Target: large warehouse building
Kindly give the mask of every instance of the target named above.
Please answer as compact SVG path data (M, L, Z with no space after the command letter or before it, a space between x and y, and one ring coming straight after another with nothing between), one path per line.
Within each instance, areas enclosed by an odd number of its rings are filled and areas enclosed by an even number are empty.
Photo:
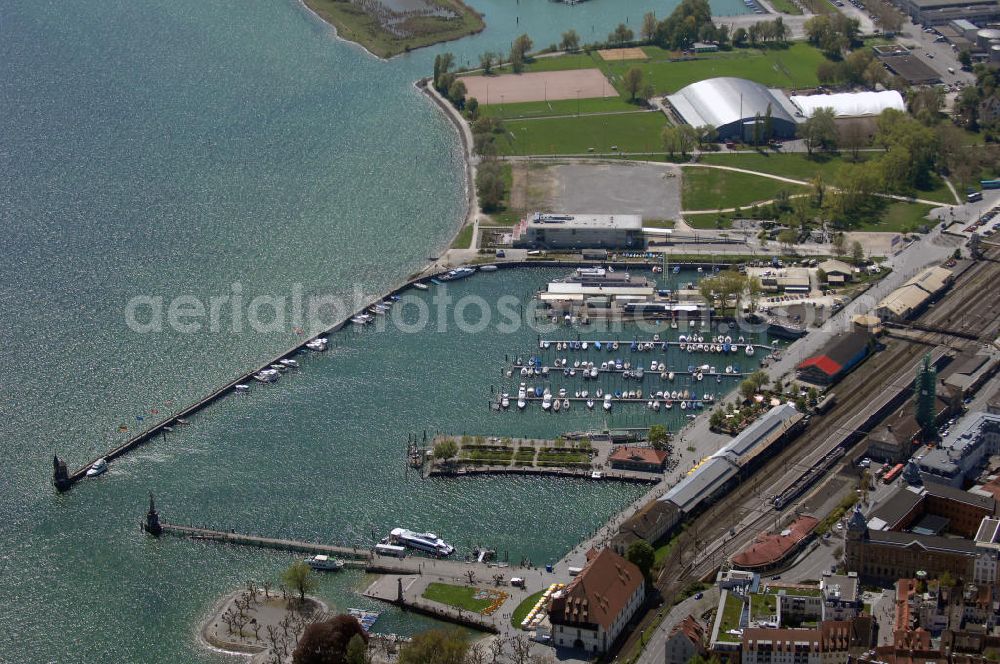
M710 125L716 128L720 139L752 140L755 123L758 117L764 118L770 110L772 131L773 136L779 138L793 138L796 133L795 108L782 92L745 79L730 77L719 77L696 82L665 98L676 120L696 127Z

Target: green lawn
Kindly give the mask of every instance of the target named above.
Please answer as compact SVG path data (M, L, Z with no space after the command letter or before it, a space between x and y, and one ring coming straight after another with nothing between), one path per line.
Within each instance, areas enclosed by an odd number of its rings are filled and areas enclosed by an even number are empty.
M689 167L683 169L682 196L682 209L687 210L716 210L720 208L747 207L755 203L773 199L781 189L793 194L808 192L806 187L782 182L759 176L710 168ZM688 223L697 224L699 216L709 217L710 227L715 228L715 218L710 215L694 215Z
M460 586L434 582L429 584L422 595L426 599L478 613L482 612L492 604L492 599L475 599L475 595L480 592L477 588L466 586Z
M859 162L848 156L828 153L809 155L802 153L719 153L702 155L701 162L747 169L805 181L808 181L820 174L826 183L835 186L842 168L850 168ZM942 178L935 175L929 188L915 192L916 197L954 205L954 197ZM880 153L859 153L860 162L877 157Z
M777 11L794 15L800 15L803 13L799 6L790 0L771 0L771 3Z
M622 75L633 66L643 71L648 81L652 82L657 94L672 93L685 86L700 80L721 76L746 78L772 87L791 88L803 88L817 85L816 68L826 59L820 51L805 43L796 43L785 49L753 50L743 49L730 52L723 52L713 56L703 55L694 60L679 62L652 59L645 61L633 61L602 63L601 67L616 86L620 83Z
M724 607L722 619L720 623L718 638L720 641L739 642L739 637L726 633L730 630L735 630L740 628L740 621L743 605L742 601L736 594L728 593Z
M751 608L754 619L763 620L769 617L777 614L777 596L766 594L755 594L751 596Z
M451 248L458 249L462 249L467 248L471 245L473 232L474 228L473 225L467 225L461 229L451 244Z
M767 153L719 153L702 155L701 161L705 163L729 166L762 172L785 177L807 181L820 173L827 184L833 184L839 171L846 163L849 165L855 163L838 154L818 154L810 156L804 153ZM865 160L865 154L861 153L861 159Z
M887 206L880 218L859 225L851 230L866 231L897 232L913 232L922 225L931 225L932 222L924 218L933 207L925 204L898 202L893 202Z
M615 112L625 112L642 110L637 105L629 103L618 96L608 97L587 98L578 100L574 99L514 103L501 105L501 104L480 105L479 112L483 115L509 119L532 118L566 115Z
M520 155L537 154L586 154L590 148L599 153L608 153L614 145L619 151L642 152L661 150L661 131L667 122L665 116L658 112L612 115L596 115L551 119L506 121L505 126L508 132L507 141L498 141L502 154Z
M518 629L527 615L544 593L544 590L531 595L522 601L513 612L511 616L511 624Z

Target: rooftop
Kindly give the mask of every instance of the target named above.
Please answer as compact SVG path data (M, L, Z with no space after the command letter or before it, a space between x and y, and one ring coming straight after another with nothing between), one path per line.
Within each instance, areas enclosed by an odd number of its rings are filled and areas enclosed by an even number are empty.
M881 309L886 309L898 316L905 316L920 306L929 298L929 294L917 285L905 285L897 289L880 301L878 307Z
M754 118L756 114L764 116L770 106L773 118L791 123L795 121L788 109L789 103L781 91L769 89L759 83L735 77L717 77L692 83L667 98L669 102L688 124L695 126L709 125L719 127L742 121L748 118Z
M915 276L905 283L905 285L915 285L930 294L936 294L945 288L950 282L952 278L952 272L946 268L935 266L927 269Z
M752 568L769 566L781 560L797 547L803 540L809 536L818 523L818 519L808 515L802 515L785 529L778 533L761 533L753 540L747 548L733 556L732 560L733 564L743 568Z
M801 113L804 117L811 117L815 111L821 108L829 108L833 110L836 117L855 117L876 116L886 109L893 109L905 111L906 107L901 94L893 89L877 92L871 91L820 95L790 96L791 102L800 109Z
M797 411L794 405L786 403L772 408L756 421L751 424L724 447L715 453L714 457L732 456L737 464L743 465L745 459L756 454L761 446L769 445L792 425L802 419L802 414Z
M591 626L597 624L609 630L635 593L644 583L642 574L638 567L606 547L598 552L591 552L587 563L582 572L563 590L553 599L550 612L550 619L553 624Z
M577 229L615 229L642 230L642 219L641 215L625 214L612 215L600 214L560 213L546 213L536 212L528 218L528 227L553 227Z
M667 452L663 450L658 450L648 447L630 447L625 446L616 448L609 456L609 461L625 461L640 462L655 465L660 465L664 463L669 456Z
M683 512L687 512L694 508L702 499L711 495L737 474L738 470L728 459L715 457L709 460L701 465L690 475L676 485L658 500L672 502Z

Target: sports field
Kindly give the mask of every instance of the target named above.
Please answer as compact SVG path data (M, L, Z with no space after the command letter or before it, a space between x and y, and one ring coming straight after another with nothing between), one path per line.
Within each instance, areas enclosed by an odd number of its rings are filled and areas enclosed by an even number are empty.
M662 151L661 131L667 122L664 114L657 112L646 112L610 115L590 115L532 120L507 120L504 125L508 133L506 141L499 142L501 153L510 155L553 154L586 154L591 151L598 153L607 153L615 151L632 152Z
M600 49L596 52L603 60L608 61L637 60L644 60L648 58L646 53L641 47L630 47L628 48L606 49Z
M482 104L532 102L583 98L618 97L618 92L605 77L604 73L596 68L583 69L507 74L496 76L464 76L459 79L465 84L468 96L475 97Z

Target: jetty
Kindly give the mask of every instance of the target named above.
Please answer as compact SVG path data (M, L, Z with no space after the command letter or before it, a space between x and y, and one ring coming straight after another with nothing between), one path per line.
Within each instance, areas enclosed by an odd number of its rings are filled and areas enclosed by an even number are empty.
M310 554L324 554L350 558L366 561L372 557L371 549L328 544L280 538L276 538L238 533L234 531L219 531L205 528L165 523L160 524L162 533L180 536L198 540L205 540L231 544L235 544Z
M731 354L738 354L737 351L743 352L746 346L752 346L755 350L760 349L771 351L775 350L776 346L758 343L746 342L722 342L713 340L701 341L684 341L624 339L602 339L594 340L572 339L539 339L539 348L543 350L551 349L555 350L580 351L593 350L598 352L615 350L616 351L645 352L641 347L648 346L654 350L664 350L668 347L706 346L727 344L734 348ZM706 349L694 352L711 353L717 353ZM584 341L589 345L586 349L581 346ZM633 343L638 344L637 348L632 348ZM601 347L596 347L594 343L599 343ZM563 346L557 349L556 345Z
M541 477L554 477L574 479L582 479L598 481L615 481L642 484L657 484L663 480L663 476L651 473L619 470L601 471L594 471L587 469L519 466L464 466L453 469L448 469L438 466L430 469L427 473L426 477L474 477L496 475L523 475Z

